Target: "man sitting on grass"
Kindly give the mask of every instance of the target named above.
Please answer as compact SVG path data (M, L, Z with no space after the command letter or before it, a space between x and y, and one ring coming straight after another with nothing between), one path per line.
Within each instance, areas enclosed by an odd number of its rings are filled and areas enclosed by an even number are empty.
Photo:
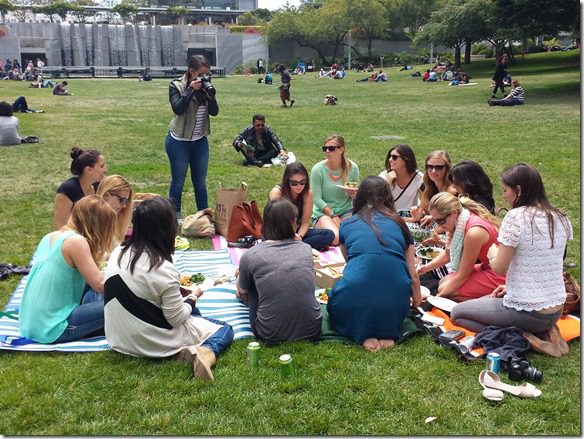
M69 92L66 88L67 84L68 85L67 81L63 81L56 84L53 89L53 95L67 96L71 94Z
M287 157L287 153L282 143L271 128L265 124L265 116L262 114L255 114L252 119L252 125L247 126L233 141L233 145L236 151L240 152L245 156L244 166L253 165L261 167L265 165L271 165L271 160L279 155L283 158Z
M490 98L487 103L491 106L495 106L499 105L502 106L506 106L521 105L525 103L525 93L523 89L517 80L512 80L512 90L507 96L502 99L494 99Z

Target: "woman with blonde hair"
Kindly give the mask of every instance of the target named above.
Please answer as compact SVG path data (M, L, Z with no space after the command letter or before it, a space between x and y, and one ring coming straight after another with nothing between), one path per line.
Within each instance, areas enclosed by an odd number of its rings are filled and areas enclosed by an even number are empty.
M335 237L331 245L338 245L339 239L339 226L343 220L351 216L352 204L352 198L341 187L347 182L359 182L359 169L356 163L345 158L345 139L339 135L331 135L325 139L322 149L326 155L326 159L319 162L312 167L310 179L314 196L314 201L312 217L313 225L316 229L328 229L334 231Z
M119 175L111 175L103 179L99 185L97 191L97 195L101 196L112 208L115 212L117 216L114 237L117 245L123 241L131 219L133 205L133 190L131 185L125 178Z
M441 233L447 233L446 251L442 253L426 265L422 265L418 270L419 273L425 273L442 266L450 262L452 272L441 279L438 289L438 296L445 297L459 302L484 296L491 293L498 285L505 283L505 276L496 274L489 264L487 253L491 245L497 243L497 236L499 228L499 220L487 211L484 206L464 196L458 197L442 191L431 198L429 208L432 218L437 225L436 232Z
M76 203L66 225L59 230L45 235L36 250L34 261L24 292L19 316L20 326L20 335L41 343L59 343L77 340L103 330L104 324L104 300L96 300L96 293L102 294L104 290L104 277L97 265L112 248L115 219L115 212L100 196L92 195L83 198ZM86 284L92 289L85 292Z
M430 153L425 159L425 170L423 178L423 187L420 199L420 206L411 209L412 217L423 225L428 225L432 223L432 219L429 213L429 207L430 199L439 192L447 192L452 194L456 194L456 189L452 186L452 182L450 178L451 160L447 151L441 150L437 150Z

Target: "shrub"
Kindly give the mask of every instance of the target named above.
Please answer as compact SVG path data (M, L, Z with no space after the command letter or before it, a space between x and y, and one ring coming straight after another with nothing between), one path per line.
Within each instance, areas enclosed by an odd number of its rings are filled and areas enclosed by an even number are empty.
M233 69L232 73L235 74L244 74L249 73L256 74L257 70L256 61L252 60L248 60L243 64L236 65Z

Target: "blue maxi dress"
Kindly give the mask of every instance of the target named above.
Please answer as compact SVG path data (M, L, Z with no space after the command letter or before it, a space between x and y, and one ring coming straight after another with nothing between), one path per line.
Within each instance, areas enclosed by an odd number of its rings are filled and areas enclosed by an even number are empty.
M400 336L400 328L409 308L412 283L405 256L405 249L414 242L410 235L408 243L398 224L385 216L375 212L372 218L385 245L379 242L372 228L358 216L353 216L342 223L340 229L340 242L346 246L348 260L342 277L329 292L329 298L327 307L332 327L336 332L350 338L361 345L366 338L389 339L398 340Z

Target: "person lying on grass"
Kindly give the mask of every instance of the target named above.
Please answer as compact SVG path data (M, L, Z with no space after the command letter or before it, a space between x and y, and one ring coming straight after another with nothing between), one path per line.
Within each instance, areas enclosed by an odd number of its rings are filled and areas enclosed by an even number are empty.
M248 303L251 328L257 338L267 343L274 344L288 341L315 340L320 336L322 317L321 310L314 293L314 276L312 250L310 246L295 238L296 234L298 212L296 207L287 199L281 198L267 204L264 210L262 232L264 240L250 249L241 257L237 283L238 297Z
M214 381L211 369L217 358L233 341L233 330L230 325L220 321L203 317L196 307L197 300L203 294L200 288L185 289L180 283L180 274L172 261L177 231L176 209L170 199L157 196L143 201L136 207L133 217L133 233L124 243L113 251L109 259L105 274L105 332L107 340L113 350L130 356L161 358L174 356L177 360L192 363L194 377Z
M327 308L332 328L340 334L347 337L364 346L367 350L374 351L393 347L401 335L400 328L410 306L410 298L415 308L421 304L420 282L415 267L414 257L415 251L413 239L406 224L394 209L390 186L382 177L370 176L362 182L356 194L352 216L342 223L340 229L340 248L347 262L343 275L330 291Z
M487 253L492 244L497 243L497 235L499 228L499 220L482 206L469 198L464 196L457 197L447 192L441 192L431 198L429 208L432 217L437 226L435 232L447 234L447 241L446 250L426 264L418 268L418 273L425 273L450 263L453 272L444 277L440 281L437 295L459 302L484 296L491 293L498 285L505 283L505 276L498 274L490 267Z
M23 295L19 318L20 324L20 335L40 343L63 343L81 339L93 335L103 334L104 320L104 304L103 299L104 277L98 266L104 254L111 252L115 222L115 211L98 195L91 195L83 198L75 205L66 225L59 230L45 235L36 249L34 262Z

